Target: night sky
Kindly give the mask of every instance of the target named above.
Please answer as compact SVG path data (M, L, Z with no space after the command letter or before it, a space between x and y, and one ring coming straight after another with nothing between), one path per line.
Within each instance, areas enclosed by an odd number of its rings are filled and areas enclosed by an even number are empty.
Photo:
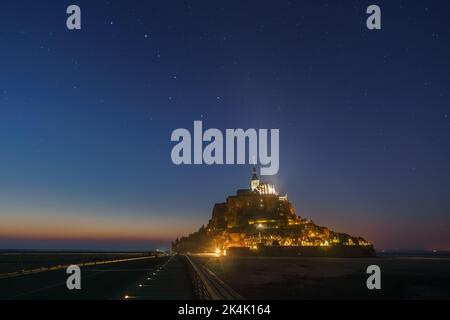
M214 203L223 201L238 189L248 187L252 166L174 166L170 159L172 131L178 128L193 130L193 120L203 120L204 128L280 128L280 169L278 175L268 178L282 194L287 192L299 215L335 230L365 237L379 249L423 249L450 250L450 4L448 0L392 1L255 1L42 1L2 0L0 8L0 248L63 249L130 249L167 248L170 241L207 223ZM69 31L66 27L66 7L71 4L80 5L82 12L82 31ZM382 31L371 31L366 28L366 7L377 3L382 9Z

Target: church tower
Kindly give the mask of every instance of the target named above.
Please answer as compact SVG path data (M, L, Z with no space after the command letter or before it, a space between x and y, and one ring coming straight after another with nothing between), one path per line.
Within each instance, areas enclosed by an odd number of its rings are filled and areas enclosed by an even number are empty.
M255 191L255 190L259 185L259 181L256 171L256 166L253 166L253 174L251 180L251 190L254 191Z

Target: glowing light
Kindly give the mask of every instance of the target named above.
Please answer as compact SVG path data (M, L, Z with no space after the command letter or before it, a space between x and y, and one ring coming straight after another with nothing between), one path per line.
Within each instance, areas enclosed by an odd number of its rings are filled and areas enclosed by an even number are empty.
M326 239L325 241L320 243L320 246L329 246L329 243Z
M268 183L260 183L256 188L255 190L260 194L263 195L278 195L278 194L274 186Z

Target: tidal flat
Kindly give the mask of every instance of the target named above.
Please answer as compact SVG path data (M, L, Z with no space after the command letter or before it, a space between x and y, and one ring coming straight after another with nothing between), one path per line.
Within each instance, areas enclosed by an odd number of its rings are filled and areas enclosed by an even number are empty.
M232 288L247 299L290 299L294 300L313 299L386 299L390 300L405 299L450 299L450 257L420 257L390 256L388 257L362 258L312 258L290 257L201 257L195 258L211 270ZM378 265L381 270L381 290L369 290L365 284L369 276L366 271L369 265Z

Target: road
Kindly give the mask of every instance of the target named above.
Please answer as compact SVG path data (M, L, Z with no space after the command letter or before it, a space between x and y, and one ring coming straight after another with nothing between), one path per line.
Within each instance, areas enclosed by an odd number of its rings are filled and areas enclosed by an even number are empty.
M131 299L195 299L186 267L180 257L152 258L141 260L129 261L81 268L81 290L67 290L66 281L69 275L64 270L50 271L10 278L0 279L0 299L17 300L98 300L123 299L127 296Z
M183 256L176 255L171 257L166 257L130 260L81 268L82 280L82 290L68 290L66 286L67 275L64 269L52 271L48 271L0 279L0 299L77 300L107 300L111 299L148 300L195 300L193 281L200 298L225 299L255 299L399 299L448 299L450 295L450 258L410 257L345 258L248 257L216 257L212 255L193 255L188 258ZM368 290L366 285L367 275L366 270L368 266L376 264L382 269L382 290ZM195 275L191 280L191 273Z

